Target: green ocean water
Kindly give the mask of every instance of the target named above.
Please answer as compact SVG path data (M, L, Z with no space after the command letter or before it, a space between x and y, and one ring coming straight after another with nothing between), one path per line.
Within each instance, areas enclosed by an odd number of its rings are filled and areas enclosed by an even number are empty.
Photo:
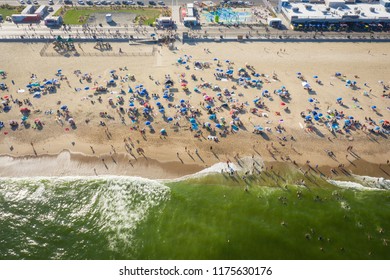
M315 185L299 186L265 186L260 180L252 178L245 192L246 183L242 179L234 180L217 175L164 184L155 181L131 177L24 178L18 179L0 178L0 258L5 259L301 259L390 259L390 251L387 245L390 241L390 198L389 181L382 181L381 190L372 186L356 188L351 182L341 188L320 180Z

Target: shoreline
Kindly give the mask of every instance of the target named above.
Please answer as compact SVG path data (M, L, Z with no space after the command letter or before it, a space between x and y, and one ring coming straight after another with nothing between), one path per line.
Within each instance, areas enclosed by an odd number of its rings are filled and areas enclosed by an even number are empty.
M140 157L135 160L130 155L122 153L114 154L89 155L65 149L57 154L15 156L6 154L0 155L0 178L42 177L92 176L125 176L138 177L165 182L174 182L197 178L215 174L227 173L227 164L223 162L217 162L206 166L170 161L161 161L146 157ZM343 179L355 176L368 176L378 178L390 179L390 164L379 164L359 159L354 160L348 165L337 167L324 164L316 167L309 164L297 165L290 162L276 161L265 161L259 156L252 158L248 156L241 158L235 162L231 162L229 166L241 176L247 173L256 176L268 171L285 177L289 174L301 174L303 178L310 176L315 176L328 179ZM332 168L336 173L329 172Z

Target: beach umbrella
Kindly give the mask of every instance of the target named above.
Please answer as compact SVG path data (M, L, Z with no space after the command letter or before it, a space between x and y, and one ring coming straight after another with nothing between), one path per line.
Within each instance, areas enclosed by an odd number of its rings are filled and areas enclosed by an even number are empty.
M313 118L309 115L308 115L304 118L307 120L311 120Z
M161 106L162 105L161 102L157 102L156 104L157 106Z
M161 129L160 132L161 134L165 134L166 132L166 130L165 129Z
M210 127L212 125L208 122L206 122L205 125L206 127Z
M340 101L343 99L343 98L340 97L335 100Z
M311 98L310 98L307 100L311 103L315 101Z
M374 129L375 131L379 131L380 129L379 125L378 127L377 125Z
M229 60L225 60L226 64L227 63L231 62Z
M283 102L280 103L281 106L285 106L287 104Z
M298 76L302 75L301 72L297 72L296 75L298 75Z
M85 90L89 90L90 89L87 85L84 89Z
M348 84L349 84L353 83L349 80L346 80L347 85Z
M324 114L320 113L318 115L320 118L324 116L322 115Z
M169 122L173 121L173 118L172 117L168 117L167 120Z
M206 105L207 110L208 109L212 108L211 105Z
M67 105L64 105L60 107L60 109L65 110L68 108Z
M186 100L182 99L181 98L180 103L185 103L185 101Z
M154 37L157 35L154 33L153 33L149 36Z
M355 118L352 116L347 117L351 120L353 120Z
M8 98L9 100L9 96L7 95L6 94L3 98L7 100Z
M374 105L375 106L370 107L374 110L378 107Z
M162 108L158 111L161 113L165 113L165 109L163 108Z
M222 125L218 123L216 125L217 128L222 128Z
M35 92L37 93L34 93L33 97L36 98L40 98L41 96L40 92Z
M134 107L135 106L133 102L132 101L129 105L130 107Z
M169 96L166 94L164 94L163 97L165 99L169 99Z
M148 113L149 113L149 109L148 108L144 108L143 111L143 112Z
M305 88L310 88L310 84L306 82L302 82L302 86Z
M319 77L316 75L314 75L313 78L317 79Z
M181 110L180 111L184 113L185 112L187 112L187 108L181 108Z
M22 116L21 120L22 118L22 122L23 121L27 120L29 118L26 116Z
M44 84L44 85L53 84L53 81L51 80L47 80Z
M261 99L257 98L252 101L255 103L256 103Z
M190 118L189 122L190 120L190 123L196 123L196 120L194 118Z
M37 118L33 121L36 123L40 122L40 120L41 119Z
M218 58L215 58L212 60L217 61L218 61Z
M110 72L111 74L116 72L116 70L111 70Z
M128 92L129 93L133 93L133 91L131 87L129 87Z
M152 124L151 123L150 121L146 121L145 124L146 125L148 126Z
M38 82L34 83L32 83L31 86L40 86L40 83Z

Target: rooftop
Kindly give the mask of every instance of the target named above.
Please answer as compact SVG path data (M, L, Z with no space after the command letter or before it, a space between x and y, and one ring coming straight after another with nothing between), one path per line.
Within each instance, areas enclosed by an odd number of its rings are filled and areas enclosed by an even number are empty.
M390 20L390 10L386 12L386 9L383 5L377 4L359 3L361 4L344 4L337 8L328 7L327 5L323 4L292 3L287 3L282 6L282 12L286 15L289 20L294 19L319 19L336 20L343 20L347 19L364 20L364 21L371 20L376 20L381 19L386 20Z

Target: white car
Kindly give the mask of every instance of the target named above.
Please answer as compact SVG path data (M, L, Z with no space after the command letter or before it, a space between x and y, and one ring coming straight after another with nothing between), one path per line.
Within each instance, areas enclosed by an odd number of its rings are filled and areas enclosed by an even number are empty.
M34 0L33 3L35 5L39 5L38 1Z
M79 0L78 3L80 5L85 5L85 2L81 0Z
M20 0L20 4L22 4L22 5L26 3L22 0Z
M162 6L164 6L166 4L162 1L158 1L157 3Z

